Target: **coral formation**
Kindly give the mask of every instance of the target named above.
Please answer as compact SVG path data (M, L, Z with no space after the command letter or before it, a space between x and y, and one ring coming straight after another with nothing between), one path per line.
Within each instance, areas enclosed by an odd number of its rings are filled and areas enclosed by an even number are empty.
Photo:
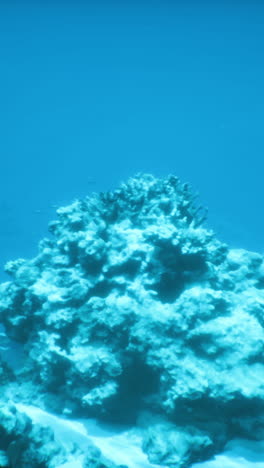
M204 214L188 186L173 176L160 180L150 175L138 175L113 192L95 195L58 210L58 220L49 224L53 238L40 241L38 257L7 262L6 269L13 279L1 286L0 318L9 339L19 344L23 351L23 365L16 369L1 368L1 376L5 372L6 395L15 401L31 402L33 397L38 406L71 417L94 417L112 424L124 424L136 427L142 434L144 450L151 462L164 466L186 468L219 452L229 440L238 437L261 439L264 434L264 264L262 255L230 248L216 239L214 233L203 226ZM7 435L0 447L10 459L11 436ZM34 435L28 448L31 458L35 440ZM54 453L58 456L53 442L49 442ZM6 431L1 418L0 431ZM37 457L41 458L42 450L38 449ZM10 390L15 380L15 391ZM94 466L87 460L85 466ZM16 467L26 466L17 462Z

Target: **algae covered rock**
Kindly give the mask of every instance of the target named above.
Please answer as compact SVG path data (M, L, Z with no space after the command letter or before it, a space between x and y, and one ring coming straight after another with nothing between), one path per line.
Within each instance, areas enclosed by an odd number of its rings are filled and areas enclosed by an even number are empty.
M50 425L50 421L44 417L44 422L38 423L30 416L25 413L26 406L21 408L20 404L16 405L9 401L0 405L0 466L8 468L63 468L67 465L69 460L73 460L71 466L79 466L80 459L83 467L90 468L118 468L116 465L103 456L101 452L91 441L87 440L85 446L80 448L73 442L69 443L65 438L66 431L59 433L55 423L55 432Z
M2 452L2 458L6 465L2 465L13 468L17 467L22 468L41 468L48 467L50 468L58 466L59 462L66 459L64 451L54 440L53 431L47 427L33 426L29 417L18 411L14 405L8 403L0 406L0 449Z
M19 374L24 399L37 389L39 404L68 415L94 417L110 422L137 425L143 433L143 447L153 463L184 468L221 450L226 442L235 437L261 438L263 434L264 396L264 264L262 255L231 248L217 240L213 232L203 226L204 214L188 187L173 176L160 180L150 175L138 175L113 192L95 195L58 210L58 220L49 224L53 238L40 241L38 256L31 260L10 261L5 268L13 280L1 286L0 317L8 337L23 346L24 365Z

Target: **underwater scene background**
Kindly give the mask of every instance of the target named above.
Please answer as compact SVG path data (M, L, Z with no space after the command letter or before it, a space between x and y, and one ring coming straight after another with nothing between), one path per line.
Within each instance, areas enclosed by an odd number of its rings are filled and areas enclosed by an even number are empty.
M46 1L0 2L1 73L0 78L1 169L0 174L0 344L0 467L7 468L223 468L264 468L264 308L263 213L264 3L260 1L77 1Z

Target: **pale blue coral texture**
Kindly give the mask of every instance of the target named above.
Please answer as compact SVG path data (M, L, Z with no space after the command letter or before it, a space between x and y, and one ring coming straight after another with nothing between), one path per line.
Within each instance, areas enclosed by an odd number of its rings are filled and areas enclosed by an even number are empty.
M213 232L203 227L204 214L187 184L183 184L174 176L159 180L149 174L139 174L112 192L100 193L58 209L58 219L49 225L54 238L42 240L39 245L39 254L31 260L18 259L7 263L6 270L14 279L1 285L0 316L8 339L16 343L20 350L21 366L11 366L3 352L1 378L4 391L3 401L10 400L9 407L2 405L0 427L3 435L1 448L13 467L55 467L71 458L75 452L59 443L51 429L33 429L30 416L21 415L19 404L33 405L66 418L92 418L114 427L125 426L129 439L138 438L147 463L168 467L186 468L223 451L227 442L240 438L262 441L264 433L264 362L264 264L262 255L239 249L231 249L216 238ZM91 448L81 449L83 467L96 467L98 457L106 457L100 467L116 462L109 452L101 455L91 439ZM40 447L38 431L44 431L45 444ZM13 461L20 453L20 461Z

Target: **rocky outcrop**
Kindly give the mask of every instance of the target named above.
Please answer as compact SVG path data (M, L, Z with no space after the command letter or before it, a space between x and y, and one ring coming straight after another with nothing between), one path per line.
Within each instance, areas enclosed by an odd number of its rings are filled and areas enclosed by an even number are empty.
M23 367L13 371L19 383L24 400L32 398L32 393L38 389L38 404L69 416L92 416L109 422L136 425L143 433L143 447L151 462L164 465L185 468L220 451L226 442L234 437L261 438L264 434L264 353L264 264L262 255L228 247L216 239L213 232L203 227L204 215L187 185L182 185L176 177L159 180L150 175L139 175L113 192L96 195L58 210L58 220L49 225L54 238L40 241L38 256L31 260L21 259L7 263L6 271L14 278L1 286L0 316L8 337L23 346Z
M60 461L66 460L66 454L58 444L54 440L53 434L52 430L46 427L37 426L33 426L31 421L26 415L19 412L14 405L9 403L0 405L0 436L1 466L13 468L19 467L24 468L41 468L46 467L54 468L58 466Z

